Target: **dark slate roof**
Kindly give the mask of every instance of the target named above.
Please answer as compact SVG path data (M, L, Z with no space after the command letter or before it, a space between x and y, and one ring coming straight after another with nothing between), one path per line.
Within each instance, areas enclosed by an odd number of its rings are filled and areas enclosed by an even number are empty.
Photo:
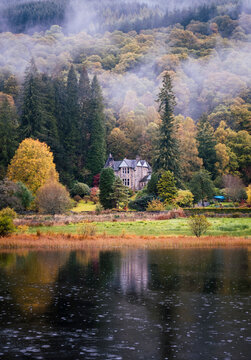
M150 180L151 179L151 175L147 174L149 175L147 175L140 180L140 182L144 183Z
M137 164L137 160L135 160L125 159L127 158L123 159L123 161L125 161L129 168L133 168L134 169L135 168Z
M115 161L114 160L113 165L112 167L114 171L118 171L119 169L119 167L122 161Z
M126 158L121 161L114 161L113 156L110 154L106 162L104 167L106 168L111 166L112 167L114 171L118 171L122 162L125 162L129 168L135 169L138 163L139 162L140 162L142 166L145 162L150 170L151 168L148 162L144 160L139 160L135 159L131 160L132 159L126 159Z

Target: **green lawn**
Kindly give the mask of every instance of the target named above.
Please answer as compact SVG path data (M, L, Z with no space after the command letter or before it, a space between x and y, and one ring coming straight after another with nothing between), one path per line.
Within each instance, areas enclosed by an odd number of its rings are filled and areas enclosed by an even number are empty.
M142 235L152 235L156 236L165 235L191 235L188 225L188 219L171 219L173 220L155 221L146 221L124 222L103 222L95 223L98 233L101 233L105 232L110 235L119 235L124 232L129 234ZM207 235L218 236L218 235L239 236L251 236L251 218L209 218L209 220L212 225L210 229L208 230ZM78 233L82 224L69 224L69 225L45 227L33 227L29 229L30 234L39 230L42 232L69 233Z
M96 204L92 203L94 202L88 201L86 204L85 201L82 200L78 202L77 206L72 209L71 211L76 212L74 213L78 213L88 211L95 211L96 208Z

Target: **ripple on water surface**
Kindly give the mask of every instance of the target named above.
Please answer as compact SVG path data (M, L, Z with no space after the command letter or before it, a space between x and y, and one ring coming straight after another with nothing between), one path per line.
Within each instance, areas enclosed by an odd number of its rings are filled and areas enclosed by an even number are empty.
M0 359L119 359L123 360L174 359L194 360L209 359L250 359L250 332L251 260L249 249L183 249L185 250L159 250L97 251L0 253Z

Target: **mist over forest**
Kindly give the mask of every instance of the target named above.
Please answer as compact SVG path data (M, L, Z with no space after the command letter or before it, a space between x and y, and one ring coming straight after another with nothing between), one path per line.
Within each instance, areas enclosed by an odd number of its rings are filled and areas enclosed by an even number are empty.
M59 80L66 84L69 71L73 64L78 80L83 66L87 69L90 79L97 75L104 96L107 151L116 152L114 142L114 129L119 129L128 145L114 155L132 157L139 154L151 162L151 140L159 123L158 107L156 100L164 73L168 71L172 78L174 92L176 99L175 115L184 119L190 116L196 125L202 115L206 113L215 131L223 120L234 131L250 131L251 107L251 3L247 0L214 0L138 1L108 0L104 1L72 0L40 0L35 1L15 0L6 1L2 0L0 4L0 49L0 94L7 94L19 117L22 111L22 92L26 69L33 58L40 74L48 76L53 81ZM16 82L15 91L6 85L14 78Z

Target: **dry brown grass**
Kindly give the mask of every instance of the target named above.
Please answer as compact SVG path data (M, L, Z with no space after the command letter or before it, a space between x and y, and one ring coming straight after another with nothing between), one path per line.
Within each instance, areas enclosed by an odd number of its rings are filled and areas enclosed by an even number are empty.
M165 236L158 237L129 235L124 233L122 236L111 236L104 233L93 236L86 237L86 236L67 234L58 234L49 233L45 234L34 235L20 234L14 235L0 239L0 249L82 249L87 249L91 248L102 249L129 248L148 248L152 249L161 248L193 248L198 247L202 248L219 247L244 247L251 246L251 238L218 236L218 237L207 236L199 238L188 236Z

